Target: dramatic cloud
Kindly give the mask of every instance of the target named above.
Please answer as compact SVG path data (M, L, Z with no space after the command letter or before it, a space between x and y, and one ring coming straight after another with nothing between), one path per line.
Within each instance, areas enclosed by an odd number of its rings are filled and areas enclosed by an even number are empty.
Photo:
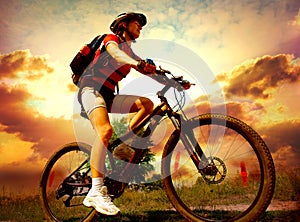
M74 140L71 120L67 120L55 118L47 118L26 106L26 98L30 98L31 95L21 89L9 89L4 86L6 85L0 85L0 92L3 104L0 108L1 115L0 118L0 124L4 127L3 131L12 134L17 134L21 140L31 142L34 144L33 148L36 154L42 157L48 157L55 150L65 143Z
M20 193L27 192L31 193L37 191L38 180L40 176L45 160L63 145L67 143L75 140L73 128L72 120L61 117L46 116L40 111L39 107L44 107L47 102L52 99L57 100L56 93L60 93L57 87L56 75L46 56L33 56L29 50L19 50L14 52L0 56L0 93L1 97L0 118L0 151L1 155L0 168L0 177L1 185L8 188L8 192L12 192L16 190L20 191L20 186L24 187ZM61 107L55 106L56 112L62 111ZM56 85L57 91L52 90L51 84ZM65 97L61 95L60 97L63 101Z
M199 99L197 99L185 109L186 114L191 117L193 117L200 114L211 113L218 113L235 117L247 123L248 124L252 124L258 121L260 115L264 113L265 113L265 109L263 105L257 102L248 100L232 101L228 101L224 104L213 105L199 97ZM194 111L197 110L197 112Z
M250 60L235 67L230 73L218 75L217 80L223 84L227 100L224 105L226 109L227 114L238 118L247 123L259 133L266 142L273 156L277 168L282 170L287 167L299 168L300 149L300 142L299 138L300 124L299 107L296 101L299 95L300 71L300 67L299 58L295 58L291 55L280 54L275 56L264 56L255 60ZM213 110L218 111L218 106L212 109L208 103L203 98L199 98L195 103L199 113L211 112Z
M33 144L34 153L42 158L47 157L56 149L61 145L72 140L73 138L72 121L61 118L53 118L45 116L36 109L32 104L41 104L45 100L33 95L30 91L30 87L22 83L27 83L28 77L32 77L32 73L42 73L39 78L47 74L51 75L53 68L49 66L47 61L44 57L32 56L28 50L23 51L17 51L10 54L0 56L0 63L1 77L6 80L0 84L0 92L2 105L0 108L1 113L0 118L1 131L9 134L13 134L17 135L19 139ZM18 77L17 81L14 79Z
M43 56L32 56L29 50L19 50L9 54L0 55L0 79L9 78L15 78L20 77L21 74L23 78L25 78L34 79L40 77L45 73L50 74L53 72L53 68L49 66L47 62L47 58Z
M299 60L294 60L293 56L281 54L276 56L264 56L255 60L248 61L234 68L231 73L227 74L223 74L218 76L217 80L226 83L225 92L228 98L235 96L253 98L267 99L272 94L272 90L284 83L291 83L295 82L299 80L300 72L300 64Z
M286 121L282 122L269 126L262 127L260 130L262 132L264 140L265 140L269 148L273 154L274 159L277 164L282 167L291 167L295 168L300 167L299 158L300 160L300 142L299 138L300 126L300 120L296 121Z
M59 1L55 0L50 2L46 1L32 2L11 2L0 5L1 19L0 27L2 31L0 50L6 52L19 49L29 48L35 52L50 54L52 58L58 59L66 65L81 45L98 34L110 32L109 25L118 14L127 11L137 11L147 14L148 23L143 29L141 38L152 39L164 39L182 44L193 50L205 60L215 72L223 72L246 59L268 54L281 53L295 53L296 42L287 49L283 47L299 36L300 31L298 26L300 2L296 0L281 1L273 0L265 2L257 1L198 1L194 0L186 2L181 1L155 0L150 2L132 1L125 3L119 0L113 2L104 0L100 4L98 0L84 1ZM102 9L100 13L98 8Z

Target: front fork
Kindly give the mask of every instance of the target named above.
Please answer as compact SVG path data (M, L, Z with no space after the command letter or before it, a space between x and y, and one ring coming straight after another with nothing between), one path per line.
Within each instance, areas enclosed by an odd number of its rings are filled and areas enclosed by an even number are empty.
M177 114L170 117L171 120L176 130L171 135L170 139L174 140L177 136L177 139L175 139L173 147L175 148L176 144L178 143L179 139L180 138L185 148L199 172L203 170L208 164L208 160L198 142L195 137L193 130L189 127L188 120L186 122L184 119L184 124L181 123L181 116Z

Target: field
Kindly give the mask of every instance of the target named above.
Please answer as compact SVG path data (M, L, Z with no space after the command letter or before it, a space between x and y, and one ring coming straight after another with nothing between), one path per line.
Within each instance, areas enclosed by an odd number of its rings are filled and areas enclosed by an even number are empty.
M186 221L174 210L173 210L167 199L161 191L141 192L134 192L128 190L121 198L116 201L116 203L120 208L122 212L121 216L116 218L112 218L100 216L98 221L134 221L138 222L145 221ZM0 204L0 221L21 221L36 222L43 221L44 219L38 196L28 197L24 199L13 199L1 197ZM276 203L271 205L273 210L267 210L259 221L282 221L286 222L291 221L298 221L300 214L299 210L295 210L295 204L300 202L290 201L277 201ZM291 209L280 209L284 204ZM168 210L162 210L164 209L170 209Z
M118 217L109 217L99 216L98 221L162 221L166 222L175 221L185 221L174 209L168 200L162 189L152 190L143 190L135 191L127 189L123 195L115 201L116 205L120 207L122 214ZM291 221L299 221L300 215L300 202L299 193L300 189L299 184L299 175L289 173L287 174L281 174L277 175L277 180L275 192L273 200L269 208L262 216L259 221L282 221L286 222ZM5 193L5 189L2 189L2 194L0 191L0 221L26 221L35 222L43 221L44 219L38 195L22 198L12 194Z

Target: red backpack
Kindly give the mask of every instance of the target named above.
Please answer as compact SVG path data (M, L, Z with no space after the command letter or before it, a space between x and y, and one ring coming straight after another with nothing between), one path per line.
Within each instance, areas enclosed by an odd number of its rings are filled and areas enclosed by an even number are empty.
M80 78L83 73L88 66L93 60L95 56L95 54L97 50L100 46L103 40L106 36L106 33L102 35L96 36L90 43L83 46L82 48L76 55L73 59L70 64L71 69L73 73L72 76L73 83L77 86Z

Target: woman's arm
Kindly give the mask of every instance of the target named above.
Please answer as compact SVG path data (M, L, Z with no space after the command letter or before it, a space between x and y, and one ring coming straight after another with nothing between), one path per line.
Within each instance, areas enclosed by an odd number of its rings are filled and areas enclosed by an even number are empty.
M142 60L138 60L138 61L132 58L119 48L118 44L113 42L112 42L108 44L106 48L107 52L119 63L124 65L127 64L129 65L138 71L144 74L151 74L155 73L156 67L155 65L152 65Z
M119 63L124 65L127 64L136 69L137 69L138 64L139 62L127 55L125 52L120 49L117 43L112 42L108 44L106 48L107 52Z

